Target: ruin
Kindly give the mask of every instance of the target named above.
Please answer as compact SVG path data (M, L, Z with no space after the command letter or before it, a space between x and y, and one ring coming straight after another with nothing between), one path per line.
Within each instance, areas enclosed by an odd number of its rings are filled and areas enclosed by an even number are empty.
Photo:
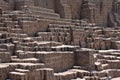
M120 80L120 0L63 0L0 0L0 80Z

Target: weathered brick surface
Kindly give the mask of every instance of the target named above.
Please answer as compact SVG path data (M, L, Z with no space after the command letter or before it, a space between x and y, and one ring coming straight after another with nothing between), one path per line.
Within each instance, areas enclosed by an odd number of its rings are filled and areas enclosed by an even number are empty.
M110 80L120 76L120 45L120 15L119 0L61 0L0 0L0 80L46 80L77 80L80 78L88 80ZM111 27L107 27L107 25L110 26Z

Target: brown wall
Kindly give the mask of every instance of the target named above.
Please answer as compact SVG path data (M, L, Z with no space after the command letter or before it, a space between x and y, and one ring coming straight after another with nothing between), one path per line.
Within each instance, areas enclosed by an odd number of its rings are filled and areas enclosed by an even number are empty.
M72 19L79 19L80 18L80 14L82 2L82 0L70 0L70 5L71 9Z
M78 50L75 52L76 56L75 54L76 59L75 57L76 61L75 59L76 63L75 65L80 66L82 66L88 69L94 69L94 62L93 58L94 60L93 55L95 52L96 51L83 50Z
M36 33L40 31L46 31L49 24L50 23L52 22L48 20L38 20L36 21L22 21L21 20L20 25L25 33L26 33L30 36L32 36Z
M54 0L34 0L35 6L42 7L50 9L54 9L54 4L55 4Z
M44 53L40 52L41 53L37 52L36 55L37 58L41 60L39 61L45 63L46 67L53 68L55 72L64 71L68 69L73 67L74 65L74 53L72 52L45 52L47 53L43 52Z

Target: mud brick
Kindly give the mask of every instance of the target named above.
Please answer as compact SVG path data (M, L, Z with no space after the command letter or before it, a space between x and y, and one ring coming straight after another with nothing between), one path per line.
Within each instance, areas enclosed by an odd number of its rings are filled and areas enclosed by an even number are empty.
M9 72L9 65L4 64L0 64L0 78L1 80L5 80L6 79ZM3 74L3 72L4 72L4 73Z
M62 80L62 79L61 75L60 75L56 73L54 73L54 80Z
M15 80L20 80L18 79L23 80L29 80L27 78L27 74L26 73L14 72L10 72L9 75L10 79Z
M29 79L32 73L33 72L28 71L30 70L24 69L15 69L15 72L26 73L26 76L28 80L31 80Z
M119 60L107 60L108 63L111 69L115 69L114 68L118 69L120 67L119 63L120 64Z
M29 73L30 71L26 69L15 69L15 71L23 73Z
M119 74L120 70L118 69L111 69L107 70L108 75L112 77L112 78L115 77L119 77L120 76L120 72Z
M8 50L4 49L0 49L0 52L6 52Z
M81 70L75 69L73 71L77 72L77 76L81 78L83 78L85 76L90 76L90 72L85 70Z
M105 41L104 39L106 46L106 48L109 49L113 46L111 46L112 44L111 43L111 39L106 39Z
M34 26L38 27L39 26L37 21L22 21L21 20L20 25L24 31L25 32L29 33L27 34L30 35L35 33L33 32L37 30L37 28L32 27ZM32 29L29 28L30 26L31 28Z
M35 56L35 52L22 52L18 53L18 58L22 59L27 58L34 58Z
M76 47L77 49L77 46L73 46L65 45L60 45L62 46L53 47L51 48L55 51L74 51L75 49Z
M112 69L114 70L110 69L112 70L108 70L108 75L112 77L116 76L115 75L116 70Z
M9 32L14 33L22 33L23 32L21 28L19 28L13 29L15 28L11 29L11 31Z
M86 48L86 42L82 41L80 42L80 46L84 48L85 46ZM78 42L77 44L79 44Z
M86 71L82 70L78 70L77 73L78 71L78 76L82 77L85 76L90 76L90 73ZM80 71L81 71L81 72L80 73Z
M119 71L120 65L120 51L116 49L119 49L120 31L118 26L120 26L119 13L120 12L119 7L119 1L117 0L88 0L0 0L0 58L0 80L5 80L6 78L10 78L14 80L44 80L42 79L49 80L66 80L73 79L79 77L88 80L107 80L109 76L114 77L120 77L120 69ZM73 70L73 66L80 66ZM116 50L105 50L107 49L114 49ZM72 44L74 46L68 46ZM54 71L56 72L54 75ZM110 26L112 27L105 27ZM96 70L96 72L93 71Z
M99 62L95 62L95 66L96 70L101 70L101 63Z
M37 64L29 63L22 63L24 64L20 64L20 68L27 69L31 70L31 71L36 69L43 68L44 68L45 65L41 63L35 63Z
M106 77L107 73L104 71L100 71L98 76L101 77Z
M22 39L21 38L15 37L11 37L12 42L16 41L20 41L21 43Z
M5 39L0 39L0 43L5 43Z
M14 44L1 44L0 47L4 49L5 49L12 54L13 54Z
M33 42L33 39L30 37L26 37L28 38L24 38L23 41L24 42Z
M102 64L102 69L109 69L110 68L109 64Z
M34 41L42 41L42 37L32 37Z
M43 62L45 59L44 54L43 54L40 52L36 52L36 58L41 59L40 62Z
M38 36L40 36L43 40L50 41L51 35L52 37L52 32L40 32L39 31Z
M1 52L0 55L1 62L6 62L6 63L11 61L11 54L8 52Z
M35 73L36 71L35 76L35 80L43 80L44 78L44 74L45 74L43 69L36 69Z
M9 26L8 31L9 29L8 33L13 26L14 28L14 23L11 21L5 21L6 24L4 25Z
M52 41L58 41L58 38L55 36L50 37L52 38Z
M120 47L120 42L119 41L116 41L112 42L112 48L116 48L119 49Z
M103 50L107 49L107 44L106 46L104 41L103 40L100 44L102 50Z
M60 71L64 70L68 68L71 68L74 64L74 56L72 52L37 52L36 54L36 58L37 58L41 61L39 62L43 62L47 65L45 66L52 68L56 71ZM57 63L54 61L59 61ZM69 63L70 62L72 63Z
M19 65L16 63L7 63L5 64L9 65L9 71L13 71L18 68L19 68Z
M11 32L10 37L14 37L25 38L27 37L27 34L25 34L21 33L21 34L12 33Z
M94 62L93 58L94 60L93 55L97 52L94 50L90 50L84 49L86 50L79 50L74 53L76 53L76 57L78 57L77 62L76 60L76 65L80 65L78 66L83 65L85 66L85 67L89 69L90 68L94 68ZM88 61L86 60L84 59L88 59ZM80 59L80 57L81 57L81 58ZM83 59L82 60L82 58L83 58ZM89 59L90 59L90 60L89 61Z
M17 59L17 56L11 56L11 59Z
M33 51L36 50L32 47L25 46L21 46L21 50L26 51Z
M74 63L74 56L73 56L74 53L73 52L69 52L69 51L68 52L60 52L62 56L62 58L64 58L62 59L62 65L64 65L64 66L62 66L63 70L66 70L66 68L71 68L75 63ZM70 61L71 63L69 63ZM69 53L69 56L68 53ZM65 59L63 60L63 59Z
M93 76L98 76L99 74L99 72L98 71L94 71L90 74Z
M106 80L110 78L107 77L103 77L98 79L102 80Z
M43 68L44 76L45 74L44 79L47 80L54 80L54 73L53 69L47 68Z
M28 43L24 43L21 45L26 46L32 47L37 46L36 42L26 42Z
M85 75L85 80L94 80L92 77L86 76Z
M38 63L40 61L38 59L34 58L28 58L20 59L16 58L18 59L12 59L12 62L16 63L14 62L19 63Z
M71 79L73 79L77 78L77 73L75 72L68 72L70 71L58 74L62 77L63 80Z

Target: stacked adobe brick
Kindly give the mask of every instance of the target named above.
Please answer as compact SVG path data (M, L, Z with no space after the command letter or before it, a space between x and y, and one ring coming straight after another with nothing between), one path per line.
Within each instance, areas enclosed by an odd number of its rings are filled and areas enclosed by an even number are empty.
M3 10L0 19L0 63L0 80L8 80L6 79L15 80L68 80L80 78L88 80L105 80L114 78L120 76L120 72L119 68L120 60L119 56L120 52L119 50L120 46L120 29L118 28L107 28L101 27L91 23L89 23L85 21L60 19L60 15L55 13L53 8L45 9L50 6L50 4L47 6L43 8L37 6L40 6L40 4L33 4L32 0L17 0L13 1L9 0L5 2L7 2L14 5L12 9L11 7L11 11L7 10L8 11L4 11L4 7L0 8ZM64 18L70 18L75 16L75 14L72 15L69 8L72 6L73 7L71 3L73 1L65 0L58 0L58 2L63 8ZM106 3L110 3L105 0L103 3L105 6L102 11L102 13L106 13L102 17L106 18L106 14L111 6L106 7ZM96 9L95 8L93 4L86 3L91 7L92 5L92 10ZM90 2L94 3L94 0L90 0ZM94 17L88 16L92 19ZM46 1L44 2L48 2L50 1ZM106 11L104 10L107 9Z

